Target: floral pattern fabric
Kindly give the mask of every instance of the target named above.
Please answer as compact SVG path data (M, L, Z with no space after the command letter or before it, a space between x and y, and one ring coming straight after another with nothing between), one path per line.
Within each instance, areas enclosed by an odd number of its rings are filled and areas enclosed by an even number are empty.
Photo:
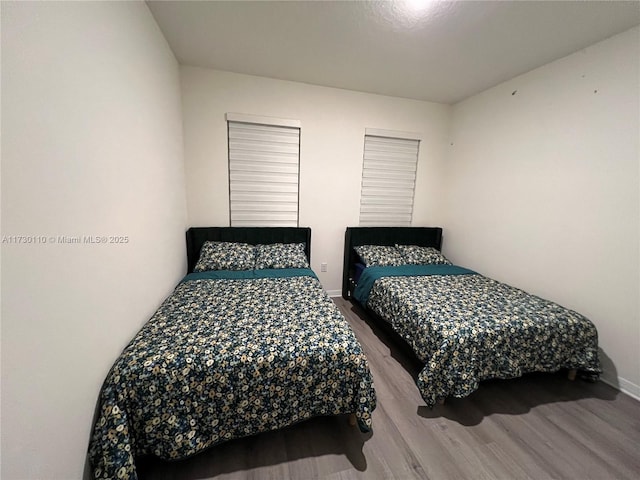
M406 264L412 265L431 265L438 264L451 265L451 262L439 251L433 247L426 247L415 245L396 245L396 247L400 252Z
M285 244L279 243L273 244L264 244L256 245L256 269L274 269L297 268L309 268L309 264L304 249L304 244L300 243Z
M354 247L354 248L364 265L368 267L375 266L398 266L406 263L399 250L395 246L377 245L362 245Z
M231 270L235 271L242 270L253 270L255 262L255 251L254 246L244 243L224 242L206 241L201 248L200 256L194 270L196 272L223 270Z
M279 428L316 416L354 413L362 430L371 428L371 414L375 407L375 395L366 357L351 328L314 276L241 279L203 279L199 273L196 279L182 282L125 349L112 368L101 390L99 410L90 445L89 455L95 479L118 478L136 479L135 457L149 453L167 460L184 458L224 441Z
M411 347L425 365L418 378L418 386L422 396L428 406L433 406L439 398L450 396L465 397L477 389L481 380L493 378L515 378L529 372L553 372L564 368L581 370L594 374L601 373L598 355L598 335L594 324L581 315L554 303L480 275L437 275L414 277L386 277L376 280L369 294L367 306L380 316L388 320L394 329Z

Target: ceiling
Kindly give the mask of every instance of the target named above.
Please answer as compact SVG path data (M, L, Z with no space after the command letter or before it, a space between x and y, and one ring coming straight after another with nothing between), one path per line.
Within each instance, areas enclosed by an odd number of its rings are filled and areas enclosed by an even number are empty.
M490 87L640 24L640 2L596 1L478 1L456 2L431 0L361 1L148 1L147 3L180 64L386 95L452 104Z

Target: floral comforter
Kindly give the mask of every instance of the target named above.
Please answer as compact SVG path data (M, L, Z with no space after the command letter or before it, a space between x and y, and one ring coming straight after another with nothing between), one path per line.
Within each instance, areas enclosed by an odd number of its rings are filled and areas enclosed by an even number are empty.
M249 272L244 279L235 271L226 278L218 272L188 275L125 349L112 368L101 390L99 411L88 450L95 478L136 478L135 457L150 453L164 459L184 458L223 441L280 428L315 416L355 413L361 430L370 430L375 397L366 357L351 328L310 270L275 272L276 278L262 272L262 279Z
M428 406L433 406L439 398L450 396L464 397L476 390L481 380L492 378L514 378L529 372L553 372L564 368L581 370L593 374L600 373L597 330L591 321L574 311L481 275L462 271L454 274L442 274L438 271L448 267L424 267L420 277L410 272L404 276L385 276L383 266L365 270L359 282L373 284L366 300L366 306L391 323L392 327L412 348L425 365L418 378L418 386L422 396ZM366 280L367 270L383 270L374 281ZM396 272L404 267L394 267Z

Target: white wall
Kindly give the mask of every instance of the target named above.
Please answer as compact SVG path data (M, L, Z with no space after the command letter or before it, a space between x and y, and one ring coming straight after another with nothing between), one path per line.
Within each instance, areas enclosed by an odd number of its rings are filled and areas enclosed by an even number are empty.
M180 93L178 64L143 2L2 3L2 235L42 235L47 244L24 245L2 242L2 479L73 479L82 478L93 414L101 384L115 358L175 285L186 269L184 233L186 222ZM130 239L125 245L62 244L48 238L60 235L124 235Z
M301 120L300 197L300 226L312 227L312 265L329 293L340 294L345 227L358 225L363 146L365 127L416 132L423 134L420 149L413 226L432 225L439 222L441 191L438 179L446 148L450 107L445 105L402 99L218 71L182 66L181 71L189 225L197 226L229 226L227 135L225 113L230 112ZM320 272L321 262L328 262L328 272Z
M640 397L640 292L639 249L640 91L639 86L640 30L636 28L497 86L454 106L449 161L445 172L446 210L444 252L456 262L563 304L588 316L599 329L605 379Z

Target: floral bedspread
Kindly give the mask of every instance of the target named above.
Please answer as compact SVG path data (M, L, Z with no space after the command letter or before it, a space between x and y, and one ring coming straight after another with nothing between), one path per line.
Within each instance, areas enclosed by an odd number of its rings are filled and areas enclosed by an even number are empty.
M164 459L184 458L223 441L280 428L315 416L355 413L361 430L370 429L375 396L367 360L350 326L309 269L308 275L276 278L210 279L202 274L180 284L125 349L110 371L101 390L99 411L88 451L95 478L136 478L135 457L145 454L152 454Z
M600 373L597 330L591 321L574 311L478 274L438 275L382 277L374 281L366 306L392 323L392 328L406 340L425 365L418 378L418 386L422 396L428 406L433 406L439 398L450 396L464 397L476 390L481 380L493 378L515 378L529 372L553 372L564 368L581 370L594 374Z

